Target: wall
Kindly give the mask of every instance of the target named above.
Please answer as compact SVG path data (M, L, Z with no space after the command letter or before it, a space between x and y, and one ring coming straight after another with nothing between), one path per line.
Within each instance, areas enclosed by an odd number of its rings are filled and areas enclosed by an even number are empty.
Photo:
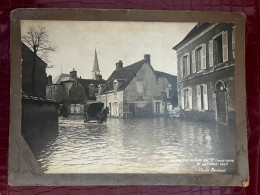
M70 104L83 104L87 103L87 100L84 88L78 81L79 80L75 80L71 87L69 91L69 100Z
M63 84L54 84L52 85L46 86L46 97L55 101L58 103L60 103L67 99L67 96L65 92L65 88Z
M124 109L123 108L123 103L124 91L119 91L121 92L114 92L107 94L98 96L97 99L98 102L102 102L104 103L104 107L109 107L109 115L112 117L118 117L122 118L123 116Z
M69 96L69 92L72 86L74 81L68 81L64 82L61 82L62 85L63 83L65 90L65 94L67 98Z
M45 91L47 81L46 68L46 63L42 61L38 56L36 59L35 78L35 93L33 92L32 75L33 55L34 55L32 51L29 48L22 44L22 90L29 95L31 95L44 98L46 95L46 89Z
M159 87L161 90L161 92L166 92L166 98L169 98L169 89L170 91L172 87L171 85L165 77L158 77L157 79L157 83Z
M46 101L23 99L22 102L22 131L21 131L23 136L26 137L42 133L44 131L56 131L58 128L58 105L52 102Z
M140 69L125 90L125 92L124 101L129 105L125 107L127 110L131 110L129 103L130 104L134 104L135 108L135 116L138 117L148 117L153 115L154 111L153 100L156 99L161 99L161 90L159 86L157 83L156 77L153 70L149 64L145 63Z

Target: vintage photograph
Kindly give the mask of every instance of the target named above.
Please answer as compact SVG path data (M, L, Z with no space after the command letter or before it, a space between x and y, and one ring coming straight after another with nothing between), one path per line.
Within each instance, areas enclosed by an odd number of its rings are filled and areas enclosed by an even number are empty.
M163 185L248 186L249 181L247 147L247 134L245 68L245 17L239 13L130 10L62 9L18 9L11 13L11 78L8 180L9 185L30 186L34 185L55 186L116 185Z
M21 131L22 135L45 174L90 173L128 173L221 174L233 174L237 172L236 159L236 120L235 97L235 39L236 25L232 23L202 22L133 22L111 21L72 21L38 20L21 20L22 110Z

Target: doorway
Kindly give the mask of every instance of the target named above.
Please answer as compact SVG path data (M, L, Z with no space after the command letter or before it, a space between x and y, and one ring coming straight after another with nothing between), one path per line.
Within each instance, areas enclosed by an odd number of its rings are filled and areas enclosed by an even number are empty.
M226 94L226 90L222 82L218 82L216 86L216 96L217 112L217 121L221 123L226 123L228 122L227 117L227 111Z

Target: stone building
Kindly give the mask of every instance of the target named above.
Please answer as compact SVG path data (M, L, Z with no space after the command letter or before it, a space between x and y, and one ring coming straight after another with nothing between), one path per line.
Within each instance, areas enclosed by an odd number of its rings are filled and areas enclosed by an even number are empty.
M177 84L177 76L176 76L166 73L158 71L155 71L156 78L157 80L157 84L161 90L161 96L160 100L155 100L155 114L159 113L158 112L158 110L160 110L159 114L162 114L167 107L167 109L168 111L178 106Z
M154 71L153 67L151 66L150 59L150 55L146 54L143 59L131 65L123 67L123 61L116 62L116 68L108 79L105 87L99 86L99 94L97 97L97 101L105 103L105 106L109 107L111 116L116 117L124 118L131 117L151 117L151 116L163 114L167 108L167 100L171 99L172 93L172 87L174 84L171 85L169 81L173 81L168 78L174 78L174 76L163 73ZM167 79L165 76L167 75ZM164 96L165 98L161 97Z
M56 101L61 104L62 104L62 108L66 114L83 114L84 108L84 104L91 103L96 101L96 96L98 92L98 86L106 83L106 81L102 79L100 72L96 50L95 53L92 73L93 79L84 79L77 77L77 71L73 69L70 74L66 74L62 73L51 81L51 76L48 77L48 86L46 87L46 91L47 97Z
M235 57L235 25L230 23L198 23L186 36L182 41L172 48L177 51L178 65L178 97L181 110L182 116L186 118L192 118L198 120L216 121L223 123L234 122L235 118L235 93L234 89Z

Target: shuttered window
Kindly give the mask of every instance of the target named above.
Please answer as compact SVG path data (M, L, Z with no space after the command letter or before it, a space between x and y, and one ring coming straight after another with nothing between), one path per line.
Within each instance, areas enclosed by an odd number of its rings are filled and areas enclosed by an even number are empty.
M192 109L192 92L191 88L187 88L183 89L183 101L182 99L183 103L183 108L186 109L190 109L188 110Z
M190 75L190 56L188 53L187 56L186 66L187 70L187 75Z
M223 53L223 62L229 61L228 60L228 32L226 31L225 30L222 34L222 39L223 51L222 49Z
M184 108L184 93L182 89L181 91L181 106L183 110Z
M197 96L197 108L200 112L201 108L201 92L200 85L198 85L196 86L196 90L197 94L196 92Z
M182 74L182 76L185 76L190 75L190 57L189 53L185 55L184 55L181 60Z
M195 58L196 67L198 71L202 69L202 47L197 47L199 48L196 48L195 52L195 56L196 60Z
M204 110L208 110L208 92L207 85L206 84L201 86L203 86L203 96L204 106Z
M214 65L216 65L223 62L223 52L222 39L222 35L221 35L217 37L216 37L213 42L213 51Z
M203 44L202 47L202 69L206 69L206 44Z
M179 61L180 65L179 68L181 77L185 76L184 75L183 72L184 74L183 67L183 62L181 57Z
M195 73L196 71L196 63L195 54L195 50L193 50L192 53L192 72Z
M213 40L210 40L209 43L209 66L212 67L214 63L213 58Z
M188 91L189 93L188 92L189 97L189 109L192 109L192 91L190 87Z
M196 87L197 93L197 108L199 111L204 110L208 110L208 92L207 85L205 84L201 85L197 85Z

